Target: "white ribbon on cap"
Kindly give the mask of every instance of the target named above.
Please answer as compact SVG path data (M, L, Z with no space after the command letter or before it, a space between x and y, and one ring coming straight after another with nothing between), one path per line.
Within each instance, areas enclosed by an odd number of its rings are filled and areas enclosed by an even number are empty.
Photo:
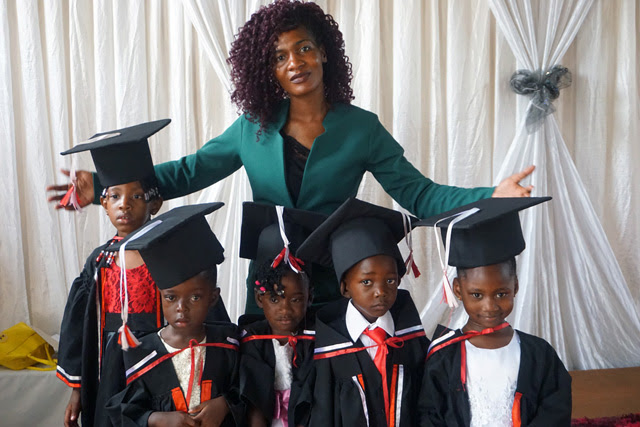
M457 302L447 275L447 269L449 260L451 236L453 225L463 220L476 213L481 209L475 207L438 220L434 225L434 230L438 243L437 247L441 266L443 273L443 286L444 298L450 308L457 308L459 304ZM444 260L443 258L441 247L443 244L441 234L438 229L437 224L450 218L454 218L448 225L447 229Z
M417 270L417 266L415 272L413 267L415 263L413 254L411 224L411 220L409 215L403 212L402 211L403 225L405 237L409 251L409 255L406 261L405 260L406 268L405 276L408 276L412 271L416 279L421 273ZM418 271L416 275L416 271Z
M148 224L137 232L134 235L121 245L119 251L120 269L120 290L122 326L118 330L123 350L128 350L129 345L125 331L128 318L128 297L125 253L126 247L129 243L141 237L154 228L162 223L161 219ZM131 335L134 343L139 344L135 336Z
M286 235L284 224L283 216L284 210L284 206L279 205L275 206L278 220L280 234L282 239L284 243L284 250L285 250L283 262L289 265L292 270L299 275L300 271L290 262L290 254L289 245L290 243Z

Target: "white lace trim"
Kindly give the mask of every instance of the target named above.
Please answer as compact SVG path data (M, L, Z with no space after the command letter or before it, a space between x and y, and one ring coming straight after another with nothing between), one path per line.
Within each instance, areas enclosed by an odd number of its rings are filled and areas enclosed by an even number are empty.
M171 358L173 366L179 381L180 386L186 399L188 389L191 366L191 351L187 349L176 355ZM206 347L195 347L195 371L192 389L191 399L188 405L188 410L191 411L197 407L200 403L201 388L199 382L201 368L203 367L203 359L206 355ZM158 334L162 342L169 353L180 350L171 346L164 341L159 330ZM206 343L206 337L199 343L202 344Z
M287 343L281 345L277 339L272 339L276 362L274 376L274 390L286 390L291 388L292 378L293 380L292 368L293 348Z
M517 382L520 360L520 350L519 339L514 331L514 336L507 346L496 349L484 349L473 346L470 342L465 341L467 353L467 387L471 412L471 427L503 427L512 426L512 409Z
M491 427L512 426L512 408L516 387L515 383L507 389L500 390L498 394L492 394L481 384L475 385L474 393L469 393L469 400L472 417L470 427Z

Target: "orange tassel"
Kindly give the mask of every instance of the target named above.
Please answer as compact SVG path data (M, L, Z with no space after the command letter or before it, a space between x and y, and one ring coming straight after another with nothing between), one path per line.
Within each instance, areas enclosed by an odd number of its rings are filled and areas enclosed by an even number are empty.
M73 195L75 191L75 186L72 185L68 190L61 200L60 199L59 205L65 207L71 204L71 198Z
M118 342L122 347L123 350L126 351L130 348L134 348L141 344L139 341L131 331L127 325L123 324L119 329L119 333Z

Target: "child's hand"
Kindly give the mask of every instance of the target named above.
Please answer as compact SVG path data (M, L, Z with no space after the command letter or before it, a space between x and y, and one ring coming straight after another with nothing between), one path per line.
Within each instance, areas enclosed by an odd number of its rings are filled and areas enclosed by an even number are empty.
M259 409L252 405L251 406L248 411L248 425L251 427L267 427L268 423L265 417Z
M85 207L93 202L94 198L93 176L91 172L81 170L77 170L76 173L77 183L76 192L79 203L81 207ZM71 186L71 183L59 185L57 184L46 186L46 192L56 192L52 195L48 196L47 201L55 204L55 209L59 209L74 210L74 206L70 205L64 207L59 204L65 194ZM61 169L61 172L68 177L70 177L70 171L66 169Z
M195 427L200 424L191 416L185 412L177 411L172 412L154 412L150 415L147 423L149 427Z
M203 427L217 427L221 425L229 411L228 404L223 396L218 397L202 403L192 411L198 414L193 418Z
M70 398L65 410L64 419L64 427L78 427L78 421L79 415L81 411L81 397L80 388L73 388Z

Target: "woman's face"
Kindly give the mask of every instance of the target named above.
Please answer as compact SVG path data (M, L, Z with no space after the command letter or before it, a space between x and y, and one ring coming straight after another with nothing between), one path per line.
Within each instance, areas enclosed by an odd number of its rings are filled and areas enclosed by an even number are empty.
M307 96L319 92L324 95L323 74L323 65L326 61L326 55L323 47L317 45L315 40L309 32L303 27L299 27L293 30L281 33L275 44L274 61L274 74L284 91L288 94L290 98Z

